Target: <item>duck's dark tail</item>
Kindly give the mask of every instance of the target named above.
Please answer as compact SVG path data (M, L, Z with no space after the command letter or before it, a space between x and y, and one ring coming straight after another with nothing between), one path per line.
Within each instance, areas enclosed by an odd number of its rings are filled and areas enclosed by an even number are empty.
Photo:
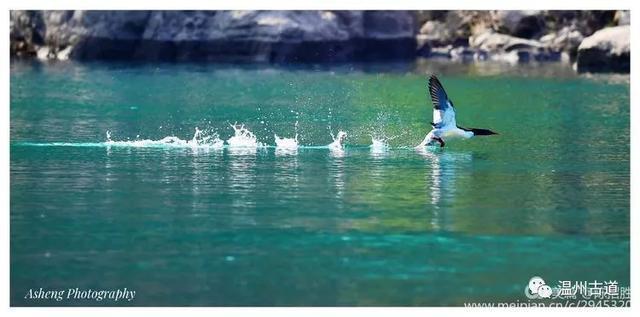
M491 135L495 135L499 134L495 132L487 129L470 128L466 128L458 126L458 128L463 130L466 131L470 131L474 133L474 136L483 136Z

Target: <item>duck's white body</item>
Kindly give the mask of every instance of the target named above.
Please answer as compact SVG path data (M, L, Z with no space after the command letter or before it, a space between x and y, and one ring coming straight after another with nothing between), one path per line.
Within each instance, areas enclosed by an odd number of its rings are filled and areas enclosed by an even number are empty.
M423 140L418 147L422 147L428 145L432 145L434 141L438 138L442 139L445 142L452 140L459 139L468 139L473 137L474 133L470 131L465 131L455 126L452 128L435 128L430 131Z

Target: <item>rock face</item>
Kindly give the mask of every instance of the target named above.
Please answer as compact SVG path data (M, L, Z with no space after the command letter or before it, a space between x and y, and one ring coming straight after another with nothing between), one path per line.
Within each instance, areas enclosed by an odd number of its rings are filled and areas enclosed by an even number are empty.
M40 15L35 12L21 11L10 11L10 51L12 56L22 57L35 55L39 46L44 44L43 32L41 31L43 28L43 22Z
M514 63L521 62L527 62L531 60L542 61L559 60L560 56L559 53L549 50L548 46L538 41L534 40L520 38L509 35L498 33L492 30L488 30L482 33L474 35L469 38L469 46L486 53L488 59L505 61Z
M630 12L627 10L617 10L614 17L614 22L618 25L630 25Z
M511 10L507 11L471 10L439 11L10 11L10 50L12 57L34 57L44 60L109 60L269 62L341 62L425 58L441 58L464 61L498 60L513 63L536 61L550 61L577 62L577 68L582 71L628 71L629 57L628 50L629 39L619 31L602 29L613 25L628 26L630 21L630 11L595 11L577 10L569 11Z
M525 39L498 33L492 30L488 30L482 33L474 35L469 38L469 45L474 48L478 48L487 51L494 51L503 50L508 52L518 48L534 49L543 47L542 43L534 40Z
M619 26L606 28L596 32L583 40L578 49L576 68L579 72L595 72L612 71L629 73L630 69L630 25Z
M17 42L30 43L35 49L24 50L24 54L37 54L38 58L57 59L64 50L63 57L82 60L99 59L133 59L177 61L190 60L253 61L278 62L293 61L310 62L405 58L415 57L415 26L412 13L400 11L159 11L11 11L11 38ZM31 33L40 36L43 41L33 41ZM21 51L17 48L11 51L16 55Z
M584 38L581 32L571 27L567 26L556 32L552 32L545 35L540 38L540 42L551 50L559 52L567 52L571 58L575 58L575 54L577 53L577 49L580 44Z

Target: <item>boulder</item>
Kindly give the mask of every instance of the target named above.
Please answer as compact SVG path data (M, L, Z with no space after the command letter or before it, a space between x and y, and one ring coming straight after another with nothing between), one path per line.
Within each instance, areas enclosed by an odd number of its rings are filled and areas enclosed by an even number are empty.
M40 60L46 60L53 59L56 57L55 56L50 48L51 47L45 46L41 46L43 47L39 47L36 52L36 57Z
M617 26L605 28L584 39L578 48L576 63L576 68L578 72L623 72L628 73L630 70L630 25Z
M485 32L488 29L492 29L492 19L489 11L463 10L457 10L455 11L450 11L447 15L445 22L446 26L459 38L463 38L468 39L469 36Z
M448 29L444 23L439 21L427 21L421 28L417 37L418 44L427 45L432 46L430 47L445 46L452 43L452 33L450 29Z
M443 22L437 21L427 21L420 29L419 33L416 37L417 51L417 55L425 57L442 57L449 56L449 53L443 54L443 48L451 45L453 40L453 35L451 31ZM450 47L447 51L451 49Z
M577 51L578 47L581 43L585 37L579 31L571 27L567 26L556 32L549 33L540 38L540 42L552 50L558 52L566 52L571 58L575 58Z
M577 30L584 36L588 36L601 29L612 24L614 19L615 11L609 10L551 10L542 12L542 18L545 22L545 33L557 32L566 27L568 27L572 30Z
M487 30L484 32L473 36L469 38L469 46L479 52L483 58L476 58L480 60L487 59L491 60L504 61L511 63L535 61L557 61L561 59L561 53L550 50L548 46L538 41L534 40L519 38L512 36L498 33L492 30Z
M521 38L499 33L492 30L486 30L485 32L471 36L469 39L469 46L491 52L497 52L504 51L506 52L517 49L531 49L544 48L544 46L541 42L533 40Z
M444 57L448 56L456 59L460 56L465 56L465 61L468 54L450 54L452 47L464 47L468 46L468 39L476 30L480 29L485 30L490 23L490 20L488 11L465 11L458 10L454 11L436 11L437 14L428 15L423 13L418 15L418 17L432 17L433 19L424 22L416 35L417 55L424 57Z
M536 37L544 31L544 21L542 18L541 11L535 10L496 10L491 11L492 27L496 31L522 38L528 38L528 39Z

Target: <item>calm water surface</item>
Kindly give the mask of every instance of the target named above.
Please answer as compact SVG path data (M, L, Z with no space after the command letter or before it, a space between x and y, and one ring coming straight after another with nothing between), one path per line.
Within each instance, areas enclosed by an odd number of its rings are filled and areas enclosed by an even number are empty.
M27 301L23 297L30 288L66 289L74 287L100 289L126 288L136 290L136 300L115 305L299 306L304 305L461 305L467 301L525 301L523 290L530 277L538 275L554 286L558 280L617 280L622 287L629 285L629 81L627 76L578 76L565 66L448 65L425 62L410 64L274 67L221 65L121 64L32 64L15 62L11 64L10 85L10 259L11 305L114 305L108 302L76 301ZM436 71L457 107L459 125L491 128L501 135L449 143L444 150L413 150L428 131L431 113L425 76ZM229 139L234 122L242 123L269 147L254 149L217 149L150 142L171 136L190 141L197 126L205 135ZM274 149L274 134L291 138L297 133L302 147L295 152ZM323 148L339 130L348 132L346 151L338 154ZM390 138L388 151L371 151L371 136ZM115 143L105 143L107 130Z

